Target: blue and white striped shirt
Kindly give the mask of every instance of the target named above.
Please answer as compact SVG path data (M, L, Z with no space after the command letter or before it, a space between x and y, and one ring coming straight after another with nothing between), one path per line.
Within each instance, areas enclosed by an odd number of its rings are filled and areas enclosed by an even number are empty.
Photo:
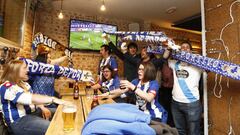
M201 77L201 73L204 71L194 66L186 64L186 63L174 60L169 60L169 67L173 69L173 72L174 82L172 94L173 100L182 103L191 103L199 100L200 96L199 95L199 81Z
M119 76L116 76L109 81L102 82L101 80L99 83L102 87L103 86L107 87L110 91L117 89L120 87L120 81L118 77Z
M30 104L32 104L32 96L30 92L24 92L24 89L13 83L6 81L5 83L1 84L0 89L0 96L1 100L0 105L2 109L3 115L6 123L9 125L20 118L26 115L26 114L30 114L32 110L34 110L35 106ZM24 83L26 88L27 88L28 90L32 88L30 86L28 83Z
M141 84L140 80L138 79L134 79L131 83L138 87L137 88L142 90L143 91L147 93L151 93L155 95L155 97L151 102L147 102L143 99L142 98L136 95L137 97L136 104L139 108L141 110L145 112L143 113L150 114L151 116L151 118L158 118L162 120L162 122L166 123L167 122L167 118L168 114L166 110L162 107L158 101L159 96L158 92L159 88L159 85L157 81L156 80L147 82L148 83Z

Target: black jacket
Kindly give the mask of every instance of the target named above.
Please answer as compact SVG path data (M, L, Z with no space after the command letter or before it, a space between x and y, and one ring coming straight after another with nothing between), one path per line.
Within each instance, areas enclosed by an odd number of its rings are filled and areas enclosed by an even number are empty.
M129 54L128 52L124 54L125 53L123 53L119 50L118 49L111 41L109 44L109 46L112 50L114 54L116 54L122 61L123 59L124 65L124 77L126 77L128 81L132 81L134 79L138 77L138 66L141 60L141 58L139 54L138 54L134 56Z

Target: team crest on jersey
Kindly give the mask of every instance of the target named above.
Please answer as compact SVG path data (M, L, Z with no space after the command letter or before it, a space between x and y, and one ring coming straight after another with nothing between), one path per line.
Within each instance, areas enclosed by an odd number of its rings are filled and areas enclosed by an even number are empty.
M188 78L189 75L188 71L184 70L177 70L176 73L177 77L180 78Z
M7 87L9 87L13 85L9 82L6 82L4 86Z

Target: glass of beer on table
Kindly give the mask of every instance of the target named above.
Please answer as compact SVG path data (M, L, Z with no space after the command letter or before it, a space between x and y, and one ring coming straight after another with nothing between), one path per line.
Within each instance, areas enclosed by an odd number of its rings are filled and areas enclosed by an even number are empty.
M63 129L66 133L67 132L74 130L74 127L76 115L77 109L76 105L72 104L65 104L67 105L63 105L62 111L63 125L64 123Z
M87 99L90 99L91 97L91 82L87 81L86 84L85 90Z

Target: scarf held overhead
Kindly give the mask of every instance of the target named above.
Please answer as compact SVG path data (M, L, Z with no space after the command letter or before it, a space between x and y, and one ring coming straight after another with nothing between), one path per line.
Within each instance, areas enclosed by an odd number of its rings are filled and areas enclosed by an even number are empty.
M190 64L205 70L207 70L233 79L240 80L240 65L221 60L219 60L203 56L182 51L173 51L172 56L173 58ZM153 47L148 46L147 51L148 52L150 53L163 54L165 48L161 46L157 46Z
M162 32L156 32L152 31L146 32L129 32L120 31L112 33L108 33L106 34L118 35L124 40L142 41L150 43L159 44L161 45L152 46L148 46L147 51L150 53L163 54L165 49L165 48L161 46L162 43L167 42L168 46L174 50L176 50L172 54L173 58L187 63L208 71L214 72L217 74L223 75L223 76L238 80L240 80L240 65L221 60L214 59L199 55L186 52L182 51L179 51L179 46L175 44L173 40L169 38Z
M66 55L67 56L70 58L71 58L71 54L72 52L66 47L62 45L58 42L39 32L40 33L35 34L34 38L32 42L32 49L35 50L36 50L38 45L42 44L46 46L55 50L56 49L56 45L61 45L64 49L65 47L65 51L64 52Z
M19 59L22 60L27 64L29 70L29 74L36 75L49 75L65 77L78 81L93 81L93 79L91 71L75 69L66 67L64 67L56 65L47 64L39 62L34 61L29 59L21 58Z

